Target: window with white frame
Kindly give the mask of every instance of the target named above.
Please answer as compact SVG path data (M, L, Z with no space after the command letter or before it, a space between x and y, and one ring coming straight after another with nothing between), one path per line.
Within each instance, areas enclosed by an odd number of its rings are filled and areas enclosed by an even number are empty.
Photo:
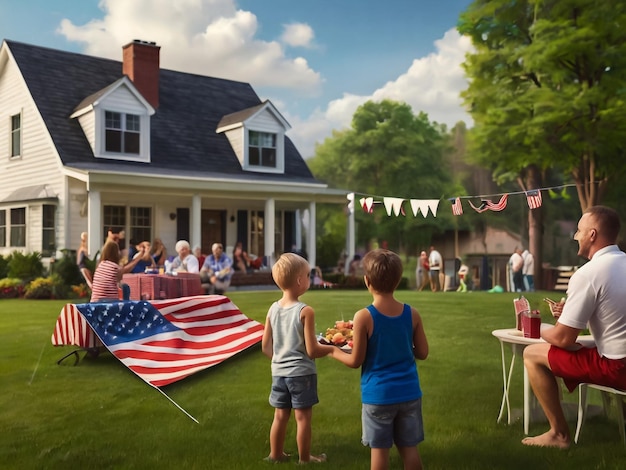
M277 168L277 137L275 133L269 133L249 130L248 163L250 166L254 166L270 168Z
M103 230L104 240L106 240L108 233L108 228L116 228L125 229L126 225L126 207L124 206L105 205L103 208Z
M11 157L16 157L21 155L22 122L21 114L11 115Z
M138 115L109 111L105 111L105 151L113 153L136 154L140 154L140 116Z
M10 210L10 247L26 247L26 207L14 208Z
M0 210L0 247L6 247L6 237L7 229L6 210Z
M54 256L56 249L56 231L55 224L56 206L52 205L42 205L42 255L45 257Z
M114 227L124 230L128 229L127 239L119 246L123 247L132 240L137 243L144 241L152 241L152 211L151 207L132 207L112 205L105 205L103 208L103 226L105 240L109 228Z
M130 239L136 240L138 244L143 241L152 241L152 224L151 207L130 207Z

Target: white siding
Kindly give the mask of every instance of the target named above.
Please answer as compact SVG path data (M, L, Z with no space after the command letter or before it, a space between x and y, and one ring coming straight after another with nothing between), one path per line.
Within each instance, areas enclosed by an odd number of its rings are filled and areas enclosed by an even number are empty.
M63 198L63 180L60 161L41 117L13 60L9 59L0 76L0 136L0 173L2 177L2 185L0 185L0 202L14 191L25 187L46 184L49 190ZM10 116L22 112L22 147L21 156L10 159ZM12 203L11 207L27 207L27 252L41 251L41 217L39 217L39 229L32 227L33 217L27 203ZM0 250L0 254L8 254L13 250L10 246Z
M95 114L93 111L88 113L81 115L78 120L89 143L91 147L94 154L96 153L96 143L95 120Z
M225 133L242 167L244 166L244 161L245 155L243 134L244 130L243 127L239 127L239 128L227 131Z
M280 123L269 110L265 109L265 110L256 116L255 116L253 120L246 122L247 127L256 131L276 133L281 133L285 130Z

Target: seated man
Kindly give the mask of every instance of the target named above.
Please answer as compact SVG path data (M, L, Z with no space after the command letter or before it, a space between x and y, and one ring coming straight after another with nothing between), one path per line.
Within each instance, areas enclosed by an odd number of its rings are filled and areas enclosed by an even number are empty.
M223 294L229 286L233 272L232 265L232 260L224 254L222 243L214 243L212 246L212 254L207 257L200 271L202 282L210 284L208 291L209 294Z

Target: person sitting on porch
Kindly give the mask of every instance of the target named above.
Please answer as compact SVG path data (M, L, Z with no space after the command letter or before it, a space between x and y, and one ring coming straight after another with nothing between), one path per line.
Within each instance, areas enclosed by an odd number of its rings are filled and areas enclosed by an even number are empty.
M208 285L208 294L223 294L229 287L233 271L232 266L232 261L223 251L223 245L220 243L214 243L212 246L212 254L207 257L200 271L201 278L203 283Z
M247 252L243 248L243 243L238 241L233 249L233 255L232 259L233 263L233 270L238 271L245 273L250 269L250 259Z
M192 254L189 242L185 240L180 240L175 244L175 249L178 254L178 256L174 259L169 267L168 272L180 272L199 273L199 266L198 259Z

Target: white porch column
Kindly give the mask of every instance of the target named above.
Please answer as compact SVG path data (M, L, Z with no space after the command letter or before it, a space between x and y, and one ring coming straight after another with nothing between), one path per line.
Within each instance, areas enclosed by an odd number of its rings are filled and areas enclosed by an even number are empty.
M316 266L316 202L312 200L309 204L309 227L307 235L307 252L310 266L313 268Z
M302 213L299 208L295 212L295 221L296 219L295 228L295 232L296 248L301 251L302 247ZM285 251L289 251L287 250L291 247L285 247Z
M191 251L196 246L201 244L201 198L199 194L194 194L192 198L191 219L191 227L190 238L189 242L191 246Z
M264 218L264 249L268 267L272 267L276 259L275 240L275 201L273 198L269 198L265 201Z
M88 192L88 252L91 257L103 246L103 233L101 207L101 195L100 191L90 190Z

